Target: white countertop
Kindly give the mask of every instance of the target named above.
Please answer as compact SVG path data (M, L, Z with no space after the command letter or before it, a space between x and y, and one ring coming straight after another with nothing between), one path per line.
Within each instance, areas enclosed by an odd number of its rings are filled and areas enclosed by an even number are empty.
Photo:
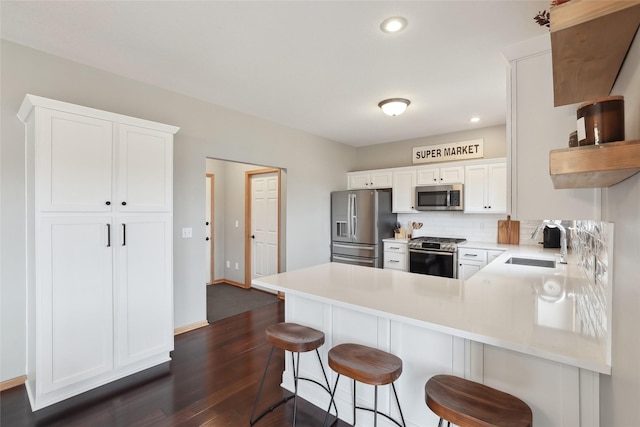
M557 264L556 268L549 268L504 264L510 256L553 259L557 249L545 249L529 246L499 245L505 252L467 281L429 276L388 269L377 269L337 263L329 263L252 280L255 284L268 289L310 297L314 299L431 329L459 337L606 374L611 374L610 341L605 337L592 337L580 332L581 316L602 316L608 313L581 313L575 301L588 295L589 282L580 269L572 263L571 256L567 265Z

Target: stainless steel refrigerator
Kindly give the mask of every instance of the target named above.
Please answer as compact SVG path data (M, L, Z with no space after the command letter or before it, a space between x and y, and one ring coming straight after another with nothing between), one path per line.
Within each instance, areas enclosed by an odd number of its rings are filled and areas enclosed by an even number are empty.
M391 204L391 189L380 189L376 190L355 190L331 192L331 208L332 212L331 221L332 234L331 251L331 261L336 262L383 268L383 244L382 239L394 237L394 228L397 218L396 214L392 213Z

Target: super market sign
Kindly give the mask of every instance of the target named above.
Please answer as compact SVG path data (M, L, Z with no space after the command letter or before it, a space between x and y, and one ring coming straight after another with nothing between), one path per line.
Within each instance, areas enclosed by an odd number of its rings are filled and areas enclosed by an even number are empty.
M412 160L414 164L419 163L441 162L444 161L463 160L483 157L483 139L450 143L419 147L413 147L413 153Z

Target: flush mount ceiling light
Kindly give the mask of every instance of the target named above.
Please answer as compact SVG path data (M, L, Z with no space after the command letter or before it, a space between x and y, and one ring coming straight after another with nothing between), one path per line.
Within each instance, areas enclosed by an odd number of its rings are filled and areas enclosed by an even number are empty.
M382 32L389 33L396 33L402 31L407 25L407 20L402 17L391 17L386 19L381 23L380 28Z
M480 120L480 118L478 117L471 117L469 121L472 123L478 123Z
M381 101L378 105L382 110L386 114L390 116L396 116L402 114L406 109L410 103L409 99L401 98L392 98Z

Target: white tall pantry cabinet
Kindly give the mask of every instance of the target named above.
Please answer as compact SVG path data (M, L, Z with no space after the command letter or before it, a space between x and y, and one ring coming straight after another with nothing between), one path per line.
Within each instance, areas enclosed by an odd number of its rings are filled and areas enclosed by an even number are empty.
M34 411L104 384L170 360L170 352L173 348L172 196L173 136L179 128L39 97L27 94L17 116L26 124L27 224L27 391Z

